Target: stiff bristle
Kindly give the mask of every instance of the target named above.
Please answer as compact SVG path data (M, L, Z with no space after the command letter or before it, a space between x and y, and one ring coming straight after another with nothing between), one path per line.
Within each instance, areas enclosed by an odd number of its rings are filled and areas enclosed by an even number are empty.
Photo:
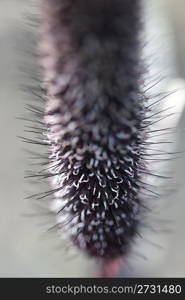
M90 255L104 260L117 259L128 253L131 244L138 230L144 205L142 194L143 185L142 181L143 173L147 172L145 158L146 151L145 146L148 126L150 122L145 116L148 111L146 104L147 97L144 92L142 50L140 34L141 24L140 0L51 0L42 0L41 5L41 36L41 67L44 77L42 86L45 92L46 106L44 120L46 128L44 144L48 144L49 154L49 168L54 197L51 208L57 213L57 222L60 232L67 233L73 243Z

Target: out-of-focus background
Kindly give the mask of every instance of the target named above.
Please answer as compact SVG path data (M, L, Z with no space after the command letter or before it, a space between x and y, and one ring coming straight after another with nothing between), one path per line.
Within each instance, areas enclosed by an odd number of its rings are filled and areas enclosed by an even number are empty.
M0 130L1 134L0 153L0 277L81 277L95 275L95 266L93 262L82 255L69 255L63 247L63 241L59 242L56 233L45 233L50 224L46 217L28 217L32 212L30 201L23 199L28 189L33 189L25 183L24 173L28 166L28 155L23 150L23 144L16 136L23 135L24 123L16 119L25 113L24 105L25 95L20 91L20 87L24 81L22 69L25 65L25 61L27 45L33 46L24 28L26 13L32 12L33 7L28 1L18 0L0 0L0 7ZM185 203L184 199L185 191L184 183L185 173L185 156L175 161L172 168L174 178L173 182L178 190L162 202L158 214L162 220L167 219L171 232L153 233L146 233L146 241L138 243L137 249L146 259L132 253L129 257L120 276L149 276L172 277L185 276L185 261L184 257L185 249ZM185 12L185 0L146 0L146 28L149 44L146 52L150 57L154 55L157 59L154 65L154 73L162 74L165 78L157 88L159 92L165 90L173 79L180 78L185 78L185 38L184 34L185 22L184 16ZM183 132L175 135L175 142L178 149L185 149L184 137ZM182 113L179 124L182 129L185 125L185 114ZM157 227L161 227L161 223L156 223ZM162 249L154 244L160 245Z

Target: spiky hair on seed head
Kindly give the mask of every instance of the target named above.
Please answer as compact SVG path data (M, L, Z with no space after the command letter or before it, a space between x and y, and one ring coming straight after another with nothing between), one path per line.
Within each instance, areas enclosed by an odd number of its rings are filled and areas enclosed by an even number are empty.
M92 257L96 257L113 265L112 261L117 261L128 252L136 234L142 218L143 206L143 175L146 171L145 146L147 135L147 127L151 123L146 116L148 109L143 81L143 65L141 53L141 4L139 0L75 0L41 0L40 34L41 64L45 103L44 123L46 128L44 143L48 145L49 170L53 189L47 195L53 195L52 208L57 214L57 224L61 233L67 233L73 243Z
M58 214L57 221L62 231L67 232L72 242L91 256L107 260L117 258L127 253L132 240L136 233L141 213L142 199L140 195L141 183L141 171L145 169L145 162L142 156L146 125L144 121L145 110L145 96L142 90L142 77L143 67L141 61L140 28L140 1L136 0L92 0L42 0L41 5L41 65L44 77L43 86L46 92L46 107L44 121L47 128L47 138L49 146L50 171L52 175L52 184L55 190L55 201L53 202Z

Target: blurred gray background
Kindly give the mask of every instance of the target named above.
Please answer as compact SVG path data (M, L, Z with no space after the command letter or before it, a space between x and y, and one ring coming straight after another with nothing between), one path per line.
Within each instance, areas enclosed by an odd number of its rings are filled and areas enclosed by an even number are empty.
M1 106L0 113L0 129L1 133L0 160L0 277L77 277L92 276L96 274L96 266L94 262L80 254L72 256L67 253L55 232L46 234L45 233L50 224L48 219L43 217L27 217L33 212L29 201L24 199L27 190L31 190L33 186L28 186L24 179L24 173L28 166L28 155L23 150L24 144L16 137L24 134L24 123L15 118L24 114L25 95L20 90L20 86L23 82L23 73L20 69L25 62L24 54L17 49L25 49L26 42L24 28L25 20L24 13L31 12L33 8L27 1L15 0L0 0L0 102ZM122 272L122 276L152 276L185 277L185 261L184 257L185 249L185 203L184 199L185 156L175 162L173 169L174 183L177 187L177 192L171 196L172 200L166 199L160 209L160 219L169 219L171 233L162 232L154 235L147 233L147 237L152 243L140 242L137 248L147 259L131 254ZM157 54L159 61L161 55L162 65L166 71L166 78L158 89L164 90L169 81L174 78L185 78L185 38L184 34L185 22L184 16L185 12L185 0L149 0L147 1L148 10L146 18L148 26L147 30L152 32L151 37L150 47L156 49L152 34L160 40L162 46ZM175 136L178 148L185 149L184 137L183 133ZM180 124L181 129L185 126L185 115L181 115ZM168 55L164 55L163 51L166 44L170 45ZM153 243L161 244L163 250L153 244Z

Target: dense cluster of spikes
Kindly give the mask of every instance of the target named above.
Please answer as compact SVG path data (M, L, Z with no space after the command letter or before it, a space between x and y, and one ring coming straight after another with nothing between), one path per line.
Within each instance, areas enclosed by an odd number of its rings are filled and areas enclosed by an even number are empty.
M27 131L38 136L35 140L24 137L25 142L46 146L47 151L46 155L39 154L39 158L46 158L45 166L35 174L29 173L28 178L48 179L53 189L31 196L40 199L51 197L52 209L57 214L57 226L61 234L67 234L73 243L92 257L100 258L105 261L112 260L123 256L129 251L131 243L138 232L143 219L147 198L159 196L145 180L146 176L163 177L153 173L148 166L149 160L160 161L162 156L166 155L165 151L152 151L152 145L157 144L152 138L166 133L166 129L151 129L152 126L167 116L161 116L161 111L157 112L152 109L167 95L156 95L156 100L150 103L147 94L152 85L146 87L143 78L143 62L141 58L140 25L141 14L139 0L80 1L54 0L43 0L41 4L41 63L43 82L41 90L33 90L34 96L38 96L36 105L30 104L26 106L34 117L29 121L33 124L27 127ZM38 97L43 104L39 106Z

